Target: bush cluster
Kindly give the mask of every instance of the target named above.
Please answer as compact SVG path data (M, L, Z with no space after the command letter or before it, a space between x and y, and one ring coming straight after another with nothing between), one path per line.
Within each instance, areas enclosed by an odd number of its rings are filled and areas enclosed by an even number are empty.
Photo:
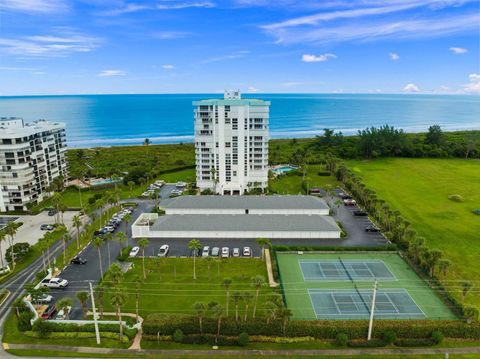
M37 320L34 324L32 329L36 332L48 334L55 332L74 333L78 333L82 332L87 333L95 333L95 328L93 323L91 324L79 325L71 323L57 323L49 321L43 320ZM103 324L99 323L99 330L102 332L119 333L119 324ZM133 328L124 328L124 333L130 340L136 335L137 330Z

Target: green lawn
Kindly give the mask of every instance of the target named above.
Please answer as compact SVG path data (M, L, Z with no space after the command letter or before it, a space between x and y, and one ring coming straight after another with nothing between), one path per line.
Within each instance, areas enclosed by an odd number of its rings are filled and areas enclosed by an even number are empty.
M303 194L306 192L302 187L302 176L300 172L299 174L282 175L276 178L269 179L269 189L279 194ZM322 188L331 187L335 187L339 185L337 180L332 176L319 176L318 173L325 171L324 165L307 165L307 172L305 179L308 188L318 187Z
M299 261L332 260L336 260L340 257L343 261L354 260L381 260L394 276L396 280L379 281L379 289L405 289L428 319L455 319L454 315L442 301L398 254L392 253L381 253L377 252L356 254L345 253L331 254L322 254L306 253L299 255L292 253L277 252L277 259L280 275L285 295L287 307L293 312L293 319L317 319L308 290L312 289L331 290L355 290L351 280L340 281L312 280L305 281ZM373 280L354 281L359 289L372 289Z
M190 168L192 169L184 169L186 170L177 171L169 173L161 174L158 179L161 179L168 183L175 183L179 181L182 181L191 183L196 181L196 172L195 168Z
M225 307L226 292L221 283L225 277L232 279L230 294L236 291L249 292L253 295L255 291L251 284L251 278L256 275L261 275L267 278L265 263L259 259L249 259L233 258L220 260L216 262L212 262L209 275L207 260L201 258L197 259L197 279L193 280L193 258L146 258L147 279L140 286L140 315L144 317L151 313L174 314L194 314L193 305L197 300L207 304L212 301L217 301ZM135 296L136 276L142 274L142 259L135 259L133 268L126 273L122 286L128 298L122 311L135 313ZM261 289L257 311L260 316L263 310L263 304L266 300L266 295L272 291L269 287L265 287ZM108 310L112 310L107 296L105 300ZM233 303L230 301L230 315L232 315ZM244 313L244 302L240 307L240 312ZM248 309L250 314L253 304L252 300Z
M366 161L348 161L350 168L363 179L367 187L375 191L378 197L385 200L395 210L399 210L402 216L408 220L419 235L425 237L428 247L442 250L445 258L451 260L452 264L445 279L449 291L459 298L461 289L458 280L469 280L475 283L476 287L466 298L466 303L480 307L480 296L478 296L478 276L480 272L480 247L479 243L480 223L480 216L472 214L472 210L480 207L480 160L444 159L391 159ZM466 200L462 203L453 202L447 198L453 194L459 194Z

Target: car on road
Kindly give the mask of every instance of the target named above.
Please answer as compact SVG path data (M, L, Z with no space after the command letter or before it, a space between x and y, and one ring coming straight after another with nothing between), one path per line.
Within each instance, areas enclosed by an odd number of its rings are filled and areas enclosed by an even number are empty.
M224 258L228 258L230 254L229 247L222 247L221 252L221 257Z
M365 232L380 232L380 229L373 225L370 225L365 228Z
M251 257L251 248L247 246L245 247L243 247L243 256L247 257Z
M49 231L54 229L55 227L54 225L50 224L42 224L40 227L41 230L45 230Z
M41 318L46 319L50 319L54 317L57 312L55 305L49 305L42 314L41 317Z
M208 257L210 253L210 247L208 246L204 246L202 252L202 257Z
M238 248L233 248L232 252L232 256L235 257L239 257L240 255L240 249Z
M131 250L129 254L129 257L136 257L140 249L140 247L136 246L134 246Z
M220 252L220 248L218 247L213 247L212 250L211 255L215 257L218 257Z
M352 206L356 205L356 201L352 199L344 199L343 201L345 206Z
M165 244L161 246L159 250L158 256L161 257L166 257L168 255L169 249L169 245Z
M49 215L47 216L53 216L57 214L57 210L55 209L50 209L47 214Z
M42 294L41 296L33 300L32 301L33 304L48 304L52 302L53 298L51 295L46 294Z
M364 211L360 210L355 210L353 213L354 216L368 216L368 213Z
M60 278L56 277L52 277L54 278L47 279L43 279L40 284L43 286L51 288L64 288L68 285L68 281L65 279Z
M78 264L82 265L87 263L87 260L79 256L75 256L71 261L72 264Z

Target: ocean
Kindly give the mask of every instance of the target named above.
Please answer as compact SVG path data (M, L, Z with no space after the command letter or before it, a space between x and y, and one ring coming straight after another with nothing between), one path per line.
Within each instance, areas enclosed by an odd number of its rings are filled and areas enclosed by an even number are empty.
M193 141L193 110L192 101L208 98L221 98L220 94L163 94L161 95L87 95L53 96L0 97L0 117L23 117L27 122L39 119L46 119L52 121L61 121L67 123L67 142L70 147L86 147L141 144L146 137L154 143L168 143L189 142ZM480 129L480 96L458 95L348 94L249 94L242 97L252 97L271 101L270 116L270 133L272 138L311 137L322 134L324 128L330 128L348 134L355 134L359 129L386 124L401 128L408 132L424 132L431 124L438 124L445 130L461 130Z

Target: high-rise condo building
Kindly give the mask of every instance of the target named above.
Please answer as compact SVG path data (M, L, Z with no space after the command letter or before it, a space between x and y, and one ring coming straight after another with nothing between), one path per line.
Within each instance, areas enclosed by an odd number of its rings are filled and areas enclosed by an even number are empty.
M225 91L223 99L211 99L192 102L196 107L194 111L195 132L196 176L197 185L201 190L210 189L216 193L228 195L233 194L242 194L251 189L256 188L265 189L268 185L268 168L269 110L270 102L256 99L242 99L239 91Z
M27 204L36 203L42 200L49 186L55 178L62 176L67 179L67 166L65 158L66 146L65 124L40 120L30 123L24 123L23 119L17 118L0 118L0 211L20 211L27 210Z

